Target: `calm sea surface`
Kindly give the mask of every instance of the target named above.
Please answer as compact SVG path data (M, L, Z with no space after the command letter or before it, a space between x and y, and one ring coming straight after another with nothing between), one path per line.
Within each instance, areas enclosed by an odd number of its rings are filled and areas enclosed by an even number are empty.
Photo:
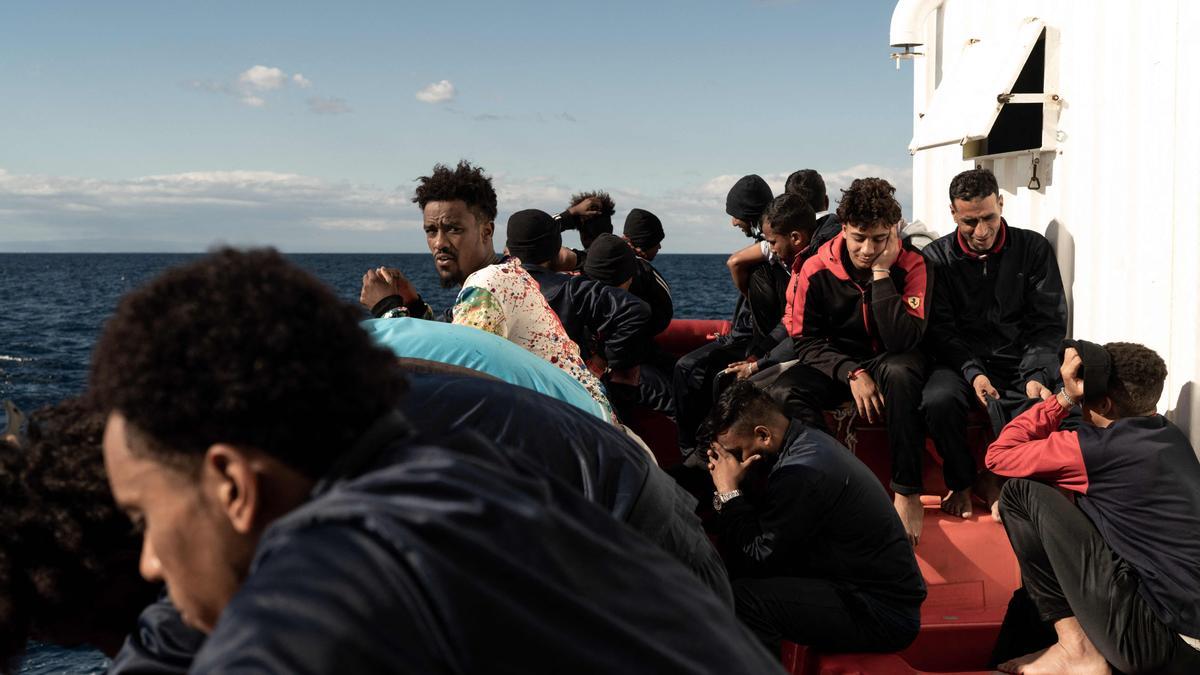
M121 295L169 267L195 259L196 255L162 254L0 254L0 400L10 398L27 411L78 393L85 384L90 351L105 318L111 313ZM361 278L366 269L386 264L404 270L426 300L437 310L453 301L454 291L440 288L428 254L297 254L288 257L332 286L342 298L357 304ZM654 264L671 286L677 318L730 318L735 298L723 255L659 255ZM103 673L106 661L97 652L36 645L29 651L21 674Z

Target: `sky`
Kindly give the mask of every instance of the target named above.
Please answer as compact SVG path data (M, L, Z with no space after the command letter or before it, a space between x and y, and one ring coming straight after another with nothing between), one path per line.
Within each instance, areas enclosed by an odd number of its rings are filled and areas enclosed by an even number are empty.
M622 2L265 2L0 2L0 251L203 251L217 243L275 246L287 252L408 252L425 250L418 208L410 202L416 181L436 164L468 159L492 175L499 197L498 233L509 213L526 208L562 211L573 192L603 188L615 196L618 228L629 208L642 207L660 215L667 233L663 253L726 253L746 243L724 213L724 193L742 174L759 173L779 192L788 173L804 167L823 173L833 198L856 176L881 176L892 181L907 216L911 201L911 62L896 71L887 42L893 0L701 0Z

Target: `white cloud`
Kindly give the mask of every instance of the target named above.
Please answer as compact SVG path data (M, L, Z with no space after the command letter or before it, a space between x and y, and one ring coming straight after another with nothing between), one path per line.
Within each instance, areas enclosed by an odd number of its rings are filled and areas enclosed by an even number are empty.
M419 211L410 200L412 184L395 189L331 181L298 174L263 171L207 171L166 174L119 180L12 174L0 169L0 250L204 250L217 240L240 244L269 244L293 251L353 252L423 250ZM749 243L731 224L724 210L725 193L741 175L722 175L668 190L648 191L617 183L574 183L552 176L522 177L499 173L493 175L501 209L497 221L500 233L512 211L536 207L553 214L565 209L571 193L591 189L608 189L617 203L615 222L618 232L629 209L639 207L655 212L663 220L667 235L664 245L666 253L730 252ZM836 170L822 170L833 205L854 177L879 176L893 182L906 217L911 219L911 169L863 165ZM762 174L776 193L781 193L788 171ZM575 234L566 233L568 245L577 242ZM420 175L420 169L409 169L401 175Z
M415 97L420 101L432 104L447 102L456 98L457 92L453 84L447 80L441 80L441 81L429 84L416 92Z
M235 98L244 105L255 108L264 108L268 102L268 94L281 90L290 84L298 89L310 89L313 82L300 73L289 75L280 68L261 65L255 65L240 73L235 79L224 81L202 80L190 80L183 82L184 86L196 90L227 95ZM310 111L320 114L333 114L349 112L350 108L344 99L333 97L310 97L307 101Z
M326 97L314 96L308 98L306 101L310 111L317 114L340 114L352 112L352 110L345 100L337 97Z
M239 74L238 84L245 89L250 90L266 91L279 89L287 82L287 76L280 68L256 65Z

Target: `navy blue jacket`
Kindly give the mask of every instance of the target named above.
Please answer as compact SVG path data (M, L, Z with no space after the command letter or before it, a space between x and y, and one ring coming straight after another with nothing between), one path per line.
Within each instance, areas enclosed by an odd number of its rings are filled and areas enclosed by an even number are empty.
M196 657L192 672L332 673L636 673L781 673L781 667L718 600L670 557L563 484L510 465L480 436L443 439L443 447L411 445L405 433L384 426L374 429L315 490L312 500L271 525L260 540L249 574Z
M548 304L558 316L569 337L579 345L581 354L586 360L592 351L590 346L597 343L603 344L603 355L612 369L628 368L639 363L644 352L651 311L647 304L623 289L602 284L582 276L556 272L538 265L526 264L525 268L539 285Z
M730 593L723 569L694 514L695 501L649 461L648 454L613 427L539 393L476 377L422 375L409 378L410 389L404 400L404 409L419 422L417 433L434 442L470 428L498 442L496 446L468 441L465 459L482 461L493 466L488 471L508 472L541 484L547 504L563 502L578 509L581 495L636 530L690 568L721 595ZM179 653L170 645L198 641L196 632L181 624L177 615L156 605L143 614L141 630L127 642L110 672L125 675L144 672L181 672ZM413 450L412 436L399 416L375 431L331 473L334 477L317 488L314 499L318 501L351 477L380 467L403 466L434 451ZM531 564L554 567L556 554L536 551L516 537L513 558L507 565L523 566L518 557L551 555ZM491 477L484 491L502 495L511 489L502 477ZM471 557L456 558L456 551L438 551L464 570L472 567ZM698 590L692 595L708 595L698 580L679 567L675 570ZM434 510L439 494L432 484L424 506ZM461 532L461 538L488 538L491 525L477 533ZM321 607L328 596L319 593L308 607ZM501 549L507 544L499 534L491 545ZM275 673L292 669L290 665L268 670ZM554 535L566 537L563 546L577 535ZM368 542L349 543L371 549ZM422 519L420 508L410 515ZM494 579L500 589L508 582ZM674 566L662 563L663 572ZM460 608L466 614L470 603Z
M867 593L874 599L912 610L913 620L919 622L919 607L927 593L913 551L891 501L881 483L862 462L830 436L793 419L785 435L782 449L770 471L764 500L756 506L745 496L728 501L717 515L718 532L731 570L737 576L760 577L784 576L828 579L847 590Z
M969 384L979 374L1014 380L1018 388L1032 378L1051 388L1058 379L1058 348L1067 330L1067 309L1064 290L1055 255L1047 239L1036 232L1010 227L1004 221L992 252L981 255L969 250L955 231L929 244L922 252L939 281L932 292L932 310L924 347L939 363L961 373Z

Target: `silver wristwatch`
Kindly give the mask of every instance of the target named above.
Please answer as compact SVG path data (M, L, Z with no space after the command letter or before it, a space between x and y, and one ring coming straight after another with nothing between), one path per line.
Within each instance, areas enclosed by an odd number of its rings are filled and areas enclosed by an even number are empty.
M713 509L719 512L727 502L741 495L740 489L725 492L714 491L713 502Z

